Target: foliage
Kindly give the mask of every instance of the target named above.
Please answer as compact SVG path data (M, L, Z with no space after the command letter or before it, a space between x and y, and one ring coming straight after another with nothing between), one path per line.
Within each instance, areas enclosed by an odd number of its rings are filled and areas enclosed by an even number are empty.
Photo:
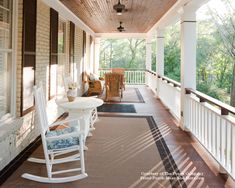
M227 103L229 103L229 98L227 93L223 89L219 88L218 87L207 82L202 82L198 84L197 85L197 90L201 92L205 93L210 96L221 101L223 101ZM226 96L228 97L225 97Z
M151 61L152 60L151 66L151 70L155 72L156 72L156 39L155 37L152 41L152 49L151 47L152 51Z
M180 34L180 27L179 23L176 23L176 24L167 28L165 32L165 37L164 56L164 74L168 77L177 81L180 82L180 38L179 40Z
M112 68L116 67L131 68L144 68L145 66L145 40L143 39L105 39L100 41L101 42L100 63L102 68Z
M222 0L220 4L226 7L226 12L220 13L215 9L211 8L208 4L206 8L206 13L207 19L199 20L198 25L198 30L197 63L197 89L207 94L224 102L229 103L235 107L235 101L234 97L235 87L234 75L233 70L235 66L235 54L234 50L235 40L235 21L234 17L235 12L232 7L231 0ZM205 87L200 87L203 83Z
M230 6L230 11L223 15L224 16L220 15L214 10L207 6L206 19L198 20L197 27L197 90L198 90L210 96L220 100L224 102L229 103L234 106L231 101L229 96L231 93L231 100L232 102L232 95L235 91L231 90L234 88L235 90L235 83L233 87L234 73L235 55L234 49L235 43L235 11L231 7L231 0L223 0L223 2L227 7L228 11ZM179 23L167 28L165 36L165 75L177 81L180 81L180 34Z

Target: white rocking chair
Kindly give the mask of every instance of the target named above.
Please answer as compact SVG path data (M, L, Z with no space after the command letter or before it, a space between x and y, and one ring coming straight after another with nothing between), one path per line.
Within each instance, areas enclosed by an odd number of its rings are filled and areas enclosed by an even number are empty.
M81 119L72 119L56 122L48 126L48 121L46 111L45 100L42 88L41 87L37 88L35 85L34 89L36 112L37 110L38 120L40 125L42 142L44 153L45 159L29 158L28 161L37 163L41 163L46 164L47 173L47 177L45 177L24 173L21 177L31 180L44 183L63 183L75 181L84 178L88 176L85 172L84 154L83 141L83 137L84 133L82 131L78 131L75 127L68 127L63 129L50 131L49 128L58 125L62 125L69 122L73 121L77 121L79 124ZM79 161L80 159L80 168L76 168L57 171L52 171L53 164L58 164L70 162ZM71 176L59 177L53 177L53 175L68 173L75 172L77 173ZM60 156L66 154L66 157L62 157Z

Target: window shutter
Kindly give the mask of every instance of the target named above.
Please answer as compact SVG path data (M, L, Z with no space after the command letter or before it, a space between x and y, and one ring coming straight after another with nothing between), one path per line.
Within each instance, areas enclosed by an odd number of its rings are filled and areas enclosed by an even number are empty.
M57 72L58 54L58 12L51 8L50 11L50 57L49 76L49 99L50 99L56 95L57 89Z
M70 65L69 68L70 74L71 72L73 76L74 68L74 48L75 40L74 42L75 34L75 24L72 22L70 22L70 38L69 51L69 55L70 53L69 57L69 61Z
M33 92L32 92L35 82L36 52L36 9L37 1L35 0L24 0L23 3L23 28L22 49L22 79L21 86L22 84L21 91L21 115L23 115L29 112L33 109L34 103Z
M50 60L50 64L57 64L58 47L58 12L51 8L50 11L50 55L51 59Z

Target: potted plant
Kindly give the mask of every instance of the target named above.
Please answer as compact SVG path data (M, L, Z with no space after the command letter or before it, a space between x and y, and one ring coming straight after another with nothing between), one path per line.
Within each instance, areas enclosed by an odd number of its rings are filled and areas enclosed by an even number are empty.
M77 83L76 82L72 82L68 84L67 99L68 97L69 102L70 102L74 101L77 95Z

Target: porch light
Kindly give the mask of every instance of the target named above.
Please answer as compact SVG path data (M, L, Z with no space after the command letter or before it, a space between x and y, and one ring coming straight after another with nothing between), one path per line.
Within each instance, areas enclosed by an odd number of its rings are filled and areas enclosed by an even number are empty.
M121 32L125 31L124 27L122 26L122 22L120 22L120 26L118 27L117 28L118 31Z
M118 0L118 4L115 4L113 7L114 10L116 10L117 15L122 15L122 13L125 9L125 5L121 4L120 1L121 0Z

